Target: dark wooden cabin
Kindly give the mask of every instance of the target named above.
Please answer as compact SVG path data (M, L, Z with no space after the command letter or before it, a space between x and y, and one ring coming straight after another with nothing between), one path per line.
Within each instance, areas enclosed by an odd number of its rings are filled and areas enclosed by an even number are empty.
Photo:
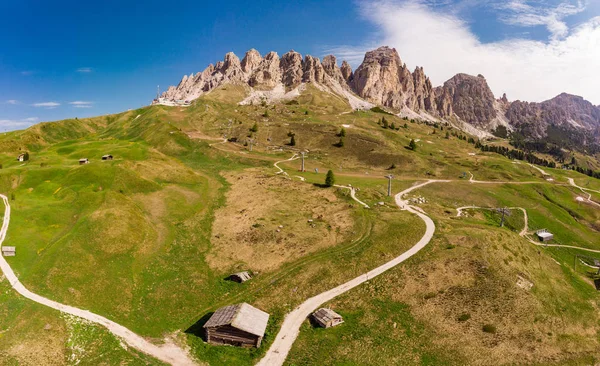
M205 331L206 341L211 344L218 345L230 345L242 347L260 347L268 322L269 314L258 309L246 303L226 306L217 310L203 327Z

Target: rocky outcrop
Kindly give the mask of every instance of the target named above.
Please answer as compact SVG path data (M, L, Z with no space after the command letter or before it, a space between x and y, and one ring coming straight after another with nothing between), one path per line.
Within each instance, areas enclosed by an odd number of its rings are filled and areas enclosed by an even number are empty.
M250 49L252 50L247 51L241 63L241 67L244 73L249 74L259 66L263 59L258 51L254 49Z
M341 68L341 72L344 79L348 83L350 83L351 82L353 78L353 74L352 67L344 60L342 63Z
M282 77L282 81L284 85L289 87L294 88L299 85L302 81L303 74L302 57L300 54L292 50L282 56L280 65Z
M546 136L548 131L548 127L552 126L564 129L576 129L592 131L600 128L600 108L596 107L581 97L563 93L553 99L539 103L532 103L520 101L511 102L507 109L506 116L510 124L519 130L528 135L535 138L541 138Z
M302 82L308 82L325 83L325 78L326 74L323 66L318 58L308 55L304 57L303 67L303 71Z
M248 82L250 86L255 87L259 86L266 87L273 87L281 82L280 60L277 52L270 52L263 58L256 68L250 71L251 75Z
M442 90L437 92L438 98L437 103L441 108L437 109L441 117L451 117L454 113L463 121L481 129L488 129L490 122L497 117L497 112L495 106L495 98L484 77L480 75L476 77L464 74L459 74L444 83Z

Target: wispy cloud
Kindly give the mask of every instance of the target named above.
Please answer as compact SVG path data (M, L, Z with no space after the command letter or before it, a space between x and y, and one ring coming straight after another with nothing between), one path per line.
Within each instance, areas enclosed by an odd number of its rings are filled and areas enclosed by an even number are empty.
M9 100L8 100L4 103L12 105L17 105L21 103L17 100L11 99Z
M41 107L50 109L55 108L61 105L60 103L56 102L39 102L41 103L36 103L32 104L32 106L37 107Z
M69 102L69 104L76 108L92 108L94 103L90 101L72 101L74 102Z
M20 74L24 76L30 76L34 74L36 72L29 70L24 70L26 71L21 71Z
M17 120L11 119L0 119L0 130L4 130L8 131L22 129L31 126L39 121L39 117L28 117L30 118L18 119Z
M397 49L403 61L411 67L422 66L435 85L440 85L459 72L484 75L493 91L498 96L506 92L510 100L518 99L532 101L543 101L564 92L580 95L600 105L600 74L597 69L600 56L600 40L600 15L568 29L565 37L552 37L543 41L527 39L523 35L497 42L483 43L471 30L467 21L459 15L435 8L422 1L406 0L402 1L372 1L360 3L361 14L379 29L373 36L377 45L389 45ZM361 59L365 51L373 48L373 41L361 47L337 47L340 52L345 52L348 58ZM559 18L565 14L573 14L586 4L577 3L571 6L545 7L547 13L553 11ZM529 1L510 1L514 9L529 9ZM514 15L514 10L496 8L499 18ZM553 35L566 34L558 26ZM499 0L489 0L488 4L500 4ZM537 4L548 4L543 0L539 0ZM406 26L413 23L419 26ZM525 23L523 18L519 23Z
M94 70L90 67L81 67L76 70L76 72L81 73L90 73Z
M497 9L507 11L500 14L499 19L507 24L527 27L538 26L545 26L550 33L552 39L560 39L566 37L569 33L569 28L564 19L568 17L582 12L586 10L586 4L581 1L566 1L554 6L549 5L544 2L523 0L512 0L494 5Z

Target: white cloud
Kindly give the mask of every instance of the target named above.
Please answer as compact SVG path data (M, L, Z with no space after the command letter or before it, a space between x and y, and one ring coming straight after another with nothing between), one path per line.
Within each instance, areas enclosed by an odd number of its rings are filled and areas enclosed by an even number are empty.
M34 71L28 70L23 71L19 72L21 73L21 75L25 76L29 76L34 74Z
M6 104L15 105L20 104L18 100L10 99L12 100L8 100L5 102Z
M51 109L59 106L62 104L55 102L41 102L39 103L35 103L31 106L38 107L42 107Z
M0 119L0 130L9 131L27 128L28 127L38 122L40 118L36 117L30 117L23 119L18 120L8 119Z
M553 39L558 39L566 37L569 32L569 28L563 19L569 16L583 12L587 8L580 0L574 3L568 2L559 3L556 7L546 6L540 6L530 5L531 1L525 0L511 0L506 2L496 5L497 9L507 11L507 14L500 14L500 20L508 24L528 27L542 25L546 27L551 34Z
M94 103L89 101L72 101L74 102L69 102L69 104L76 108L90 108L92 107Z
M553 38L547 41L537 41L519 38L483 44L459 16L446 12L437 12L430 7L416 1L388 2L379 1L362 4L361 9L364 16L379 28L376 36L378 45L389 45L397 49L403 61L411 67L423 66L435 85L439 85L456 74L462 72L476 75L483 74L497 97L505 92L511 100L518 99L532 101L543 101L564 92L580 95L596 104L600 104L600 75L598 68L600 57L600 16L571 29L564 38ZM365 50L372 48L372 41L365 47L338 47L337 51L350 59L362 59ZM511 1L513 8L528 6L525 1ZM554 11L563 14L573 10L558 10Z
M76 70L76 72L81 73L90 73L94 70L90 67L81 67Z

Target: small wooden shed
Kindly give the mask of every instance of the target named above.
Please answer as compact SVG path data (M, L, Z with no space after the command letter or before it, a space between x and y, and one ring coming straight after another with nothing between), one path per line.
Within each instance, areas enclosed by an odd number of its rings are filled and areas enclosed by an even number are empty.
M241 303L234 305L226 306L217 310L203 326L207 342L216 345L230 345L242 347L260 347L268 322L269 314L258 309L246 303Z
M17 160L20 162L24 162L25 160L25 158L26 154L24 153L20 153L22 154L19 154Z
M102 158L102 160L113 160L113 156L109 154L105 155L103 155Z
M13 246L2 246L2 252L3 256L8 257L15 256L16 254L16 248Z
M553 240L553 234L548 231L549 230L544 229L536 231L536 234L539 240L543 242L547 242Z
M90 161L86 158L81 158L83 159L79 159L79 164L82 165L90 163L88 162Z
M245 282L251 279L253 277L246 271L242 272L240 272L230 275L229 279L236 282L241 283Z
M312 319L320 326L324 328L329 328L340 324L344 322L342 316L338 314L332 310L328 308L320 308L312 314Z

